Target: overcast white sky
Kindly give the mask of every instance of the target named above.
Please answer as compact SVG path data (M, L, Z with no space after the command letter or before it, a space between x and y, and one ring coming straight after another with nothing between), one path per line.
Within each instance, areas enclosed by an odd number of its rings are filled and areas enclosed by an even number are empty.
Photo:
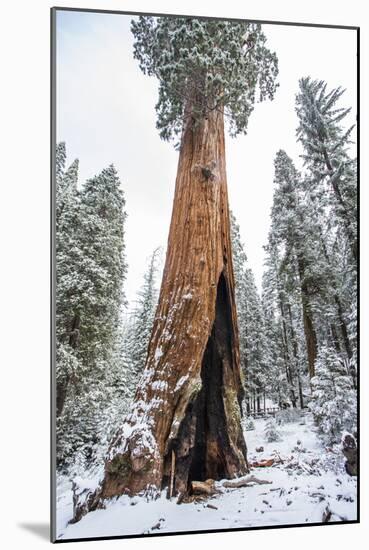
M141 284L148 257L156 247L166 245L172 206L178 154L170 143L161 141L155 128L157 92L157 80L143 75L133 57L133 41L130 31L130 17L126 15L57 11L57 141L66 141L69 164L76 156L80 161L80 182L85 181L113 162L118 170L127 201L126 250L129 269L125 289L128 299L133 300ZM313 78L326 80L329 88L341 86L347 89L341 100L343 106L353 106L349 122L354 124L356 112L356 31L346 30L272 25L263 25L269 48L276 51L279 61L279 87L274 101L257 104L250 119L247 135L226 141L227 169L230 206L237 218L251 267L260 289L264 255L263 246L267 240L273 192L273 160L277 151L282 148L293 158L297 166L302 167L298 156L301 152L295 141L296 119L294 103L300 77L309 75Z

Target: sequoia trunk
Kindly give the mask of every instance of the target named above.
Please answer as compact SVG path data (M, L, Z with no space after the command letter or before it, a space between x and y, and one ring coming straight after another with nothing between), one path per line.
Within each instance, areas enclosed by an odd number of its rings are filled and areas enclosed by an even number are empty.
M230 478L247 473L246 447L240 421L243 388L241 382L238 332L235 302L225 158L224 122L222 112L215 109L194 126L191 117L183 133L165 266L159 300L145 368L136 393L132 409L110 446L105 465L105 475L98 494L89 508L93 509L104 499L123 494L135 494L142 491L155 493L165 486L174 485L172 494L185 494L192 480Z

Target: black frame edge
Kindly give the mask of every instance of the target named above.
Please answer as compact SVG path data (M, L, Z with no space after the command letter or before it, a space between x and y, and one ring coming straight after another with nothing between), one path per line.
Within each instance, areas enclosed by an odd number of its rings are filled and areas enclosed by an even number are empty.
M55 314L56 275L55 240L55 205L56 199L55 195L56 145L56 15L57 11L56 8L50 8L50 17L50 89L50 246L51 250L50 267L50 338L51 342L50 349L50 376L51 380L50 395L50 504L50 542L56 542L57 538L56 527L56 425L56 364L55 353L56 355Z
M200 19L208 19L223 20L267 24L289 26L313 27L322 28L343 29L352 30L356 30L360 28L357 26L352 26L318 23L304 23L296 22L276 21L259 19L239 18L234 18L222 16L212 16L181 14L145 12L140 12L120 10L115 10L87 8L68 7L60 6L55 6L51 9L58 11L74 11L94 13L102 13L114 15L123 15L138 16L143 15L147 16L160 17L168 16L169 17L190 17Z

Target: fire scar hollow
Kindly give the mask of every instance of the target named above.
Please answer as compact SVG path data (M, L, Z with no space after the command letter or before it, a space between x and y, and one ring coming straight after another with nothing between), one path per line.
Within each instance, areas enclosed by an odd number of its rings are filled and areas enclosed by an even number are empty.
M201 388L195 396L188 404L176 438L171 443L169 450L165 456L163 485L168 486L170 495L187 493L192 481L204 481L208 479L220 479L233 477L240 467L240 449L234 446L232 438L237 438L240 412L238 397L232 386L227 386L227 380L232 377L233 363L233 349L232 323L226 279L222 273L218 281L214 323L207 342L201 365ZM246 457L246 447L241 444L241 456Z

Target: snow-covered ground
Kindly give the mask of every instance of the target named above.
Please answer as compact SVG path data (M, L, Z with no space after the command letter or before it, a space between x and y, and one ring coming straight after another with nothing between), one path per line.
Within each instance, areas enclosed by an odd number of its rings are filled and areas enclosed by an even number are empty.
M161 498L148 502L139 497L131 498L124 496L113 502L105 509L89 513L77 524L67 524L72 516L72 494L70 481L58 487L57 518L58 539L70 539L124 535L220 529L245 528L276 525L319 523L326 517L326 521L355 521L357 512L356 478L348 476L344 469L344 458L339 448L325 449L318 438L310 416L306 415L292 423L286 423L278 427L281 440L271 443L266 442L264 431L266 421L262 419L255 420L255 430L246 432L249 463L257 462L274 457L275 461L271 467L253 467L251 473L258 478L272 483L236 489L225 489L220 482L216 485L221 492L206 501L177 505L175 500L167 500L163 491ZM262 446L264 451L255 451Z

